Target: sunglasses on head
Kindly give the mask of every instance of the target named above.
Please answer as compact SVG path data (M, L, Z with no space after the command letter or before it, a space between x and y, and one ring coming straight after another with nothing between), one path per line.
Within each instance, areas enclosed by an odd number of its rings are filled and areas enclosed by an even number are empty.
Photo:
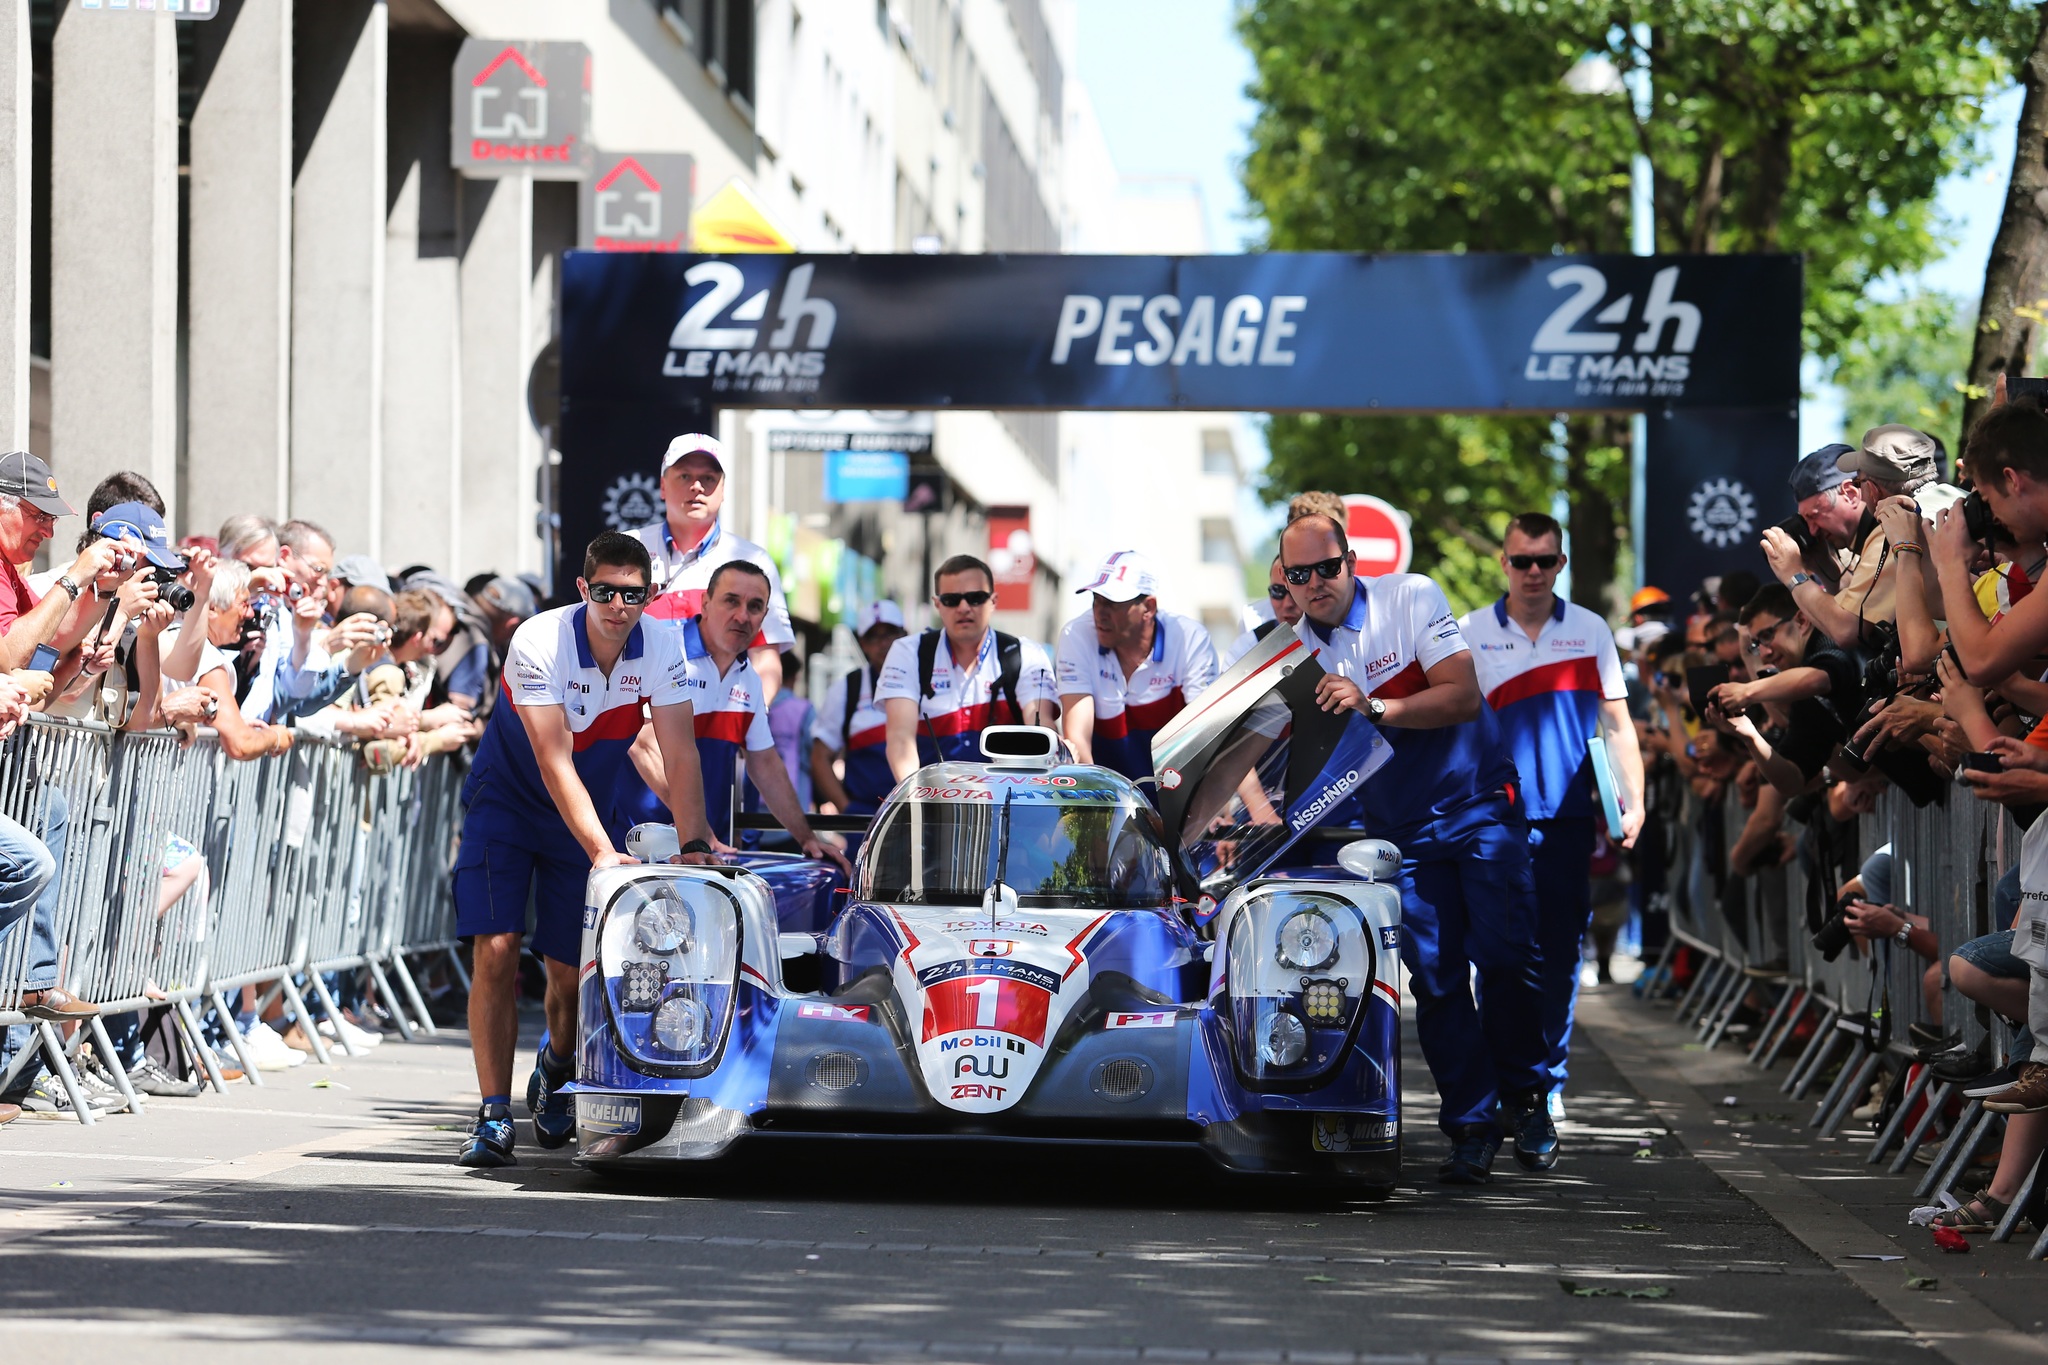
M645 586L625 586L606 583L588 583L587 588L589 599L595 603L608 604L616 598L629 606L642 606L647 602L651 588Z
M1285 600L1289 595L1287 587L1282 584L1268 584L1267 593L1270 600L1277 601Z
M1558 554L1541 554L1539 555L1513 555L1507 557L1508 566L1517 571L1527 571L1533 567L1547 572L1557 567L1563 558Z
M978 608L992 599L994 593L984 590L944 593L938 594L938 601L945 608L956 608L963 604Z
M1283 565L1282 572L1287 583L1297 586L1308 584L1313 575L1329 581L1341 576L1345 568L1345 556L1336 556L1309 565L1293 566Z

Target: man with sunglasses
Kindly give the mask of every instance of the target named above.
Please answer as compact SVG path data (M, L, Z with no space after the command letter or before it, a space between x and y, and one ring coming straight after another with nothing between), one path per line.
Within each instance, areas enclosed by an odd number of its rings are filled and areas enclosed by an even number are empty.
M1296 632L1327 674L1318 683L1316 699L1325 711L1356 710L1378 727L1395 752L1360 790L1365 828L1401 849L1402 955L1416 997L1418 1038L1441 1095L1440 1125L1454 1145L1437 1178L1449 1184L1486 1184L1505 1133L1512 1133L1517 1160L1528 1169L1547 1169L1557 1161L1557 1132L1548 1112L1537 909L1517 775L1497 719L1480 691L1473 658L1440 587L1423 575L1395 574L1360 580L1341 524L1313 513L1288 524L1281 537L1282 572L1303 615ZM1476 1004L1470 978L1476 966L1481 990Z
M1053 725L1057 690L1049 663L1039 645L990 629L994 608L994 576L986 563L971 555L955 555L940 565L934 575L933 602L943 627L898 640L887 656L874 693L885 714L885 744L890 768L899 782L925 764L946 760L980 762L980 733L991 724Z
M1301 618L1300 608L1294 601L1282 572L1281 558L1276 554L1269 568L1269 581L1266 592L1273 619L1258 624L1243 633L1227 650L1220 661L1220 670L1227 670L1246 654L1258 641L1277 628L1293 629Z
M1812 625L1788 589L1775 583L1759 590L1737 614L1753 673L1761 667L1777 670L1769 676L1720 684L1709 694L1709 710L1728 720L1750 750L1766 780L1787 797L1799 794L1816 778L1838 745L1850 734L1847 718L1857 715L1862 698L1862 669L1858 662ZM1782 709L1784 725L1761 728L1744 712L1760 704Z
M1480 687L1496 714L1519 775L1535 882L1544 982L1543 1025L1547 1048L1548 1102L1553 1118L1560 1118L1584 937L1592 916L1591 869L1599 804L1588 742L1603 738L1623 809L1623 846L1632 847L1644 821L1644 771L1618 651L1609 627L1596 613L1560 598L1554 589L1565 564L1562 526L1549 515L1530 511L1511 520L1500 555L1508 590L1494 605L1468 613L1458 623L1474 659Z
M692 433L674 437L664 456L659 474L665 517L630 532L648 550L653 567L656 593L647 613L658 620L684 620L698 616L714 570L732 559L756 564L769 581L769 611L748 653L771 701L782 685L780 652L795 643L789 613L775 563L765 548L732 532L721 520L726 491L726 453L722 443L710 435Z
M1134 550L1112 552L1076 594L1093 594L1091 611L1066 623L1055 647L1063 729L1080 762L1104 765L1133 779L1152 776L1152 736L1214 681L1218 664L1208 632L1192 618L1158 611L1157 579L1149 560Z
M641 623L653 576L646 549L633 537L605 531L587 547L576 605L540 612L514 632L503 678L504 702L493 710L464 788L465 822L452 880L459 936L472 939L475 957L468 1018L482 1104L457 1164L490 1167L516 1164L509 1094L518 1028L514 989L530 898L536 910L532 947L546 967L548 1037L527 1090L538 1142L556 1148L574 1137L574 1109L559 1088L572 1074L584 888L590 871L627 862L604 819L646 706L652 710L676 828L686 840L684 861L711 861L693 722L691 675L680 631Z

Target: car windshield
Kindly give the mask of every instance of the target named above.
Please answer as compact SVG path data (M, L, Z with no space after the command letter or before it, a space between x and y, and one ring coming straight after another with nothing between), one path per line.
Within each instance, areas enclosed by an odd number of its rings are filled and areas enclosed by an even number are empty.
M1128 802L1087 801L1046 798L1043 794L1010 802L1006 884L1017 892L1022 907L1120 909L1164 906L1171 898L1170 864L1158 815L1147 806ZM867 862L866 899L906 904L978 906L988 885L996 879L1003 805L1000 800L912 800L892 804L877 828Z

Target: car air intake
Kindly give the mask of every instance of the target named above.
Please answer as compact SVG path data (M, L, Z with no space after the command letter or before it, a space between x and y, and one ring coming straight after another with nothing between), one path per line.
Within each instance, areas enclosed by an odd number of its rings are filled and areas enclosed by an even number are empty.
M1108 1059L1097 1066L1091 1079L1091 1089L1099 1098L1120 1103L1143 1097L1152 1088L1154 1077L1151 1067L1141 1059L1129 1057Z
M820 1089L835 1092L844 1091L861 1085L866 1079L867 1069L865 1061L853 1052L833 1051L819 1054L813 1057L808 1068L810 1084Z

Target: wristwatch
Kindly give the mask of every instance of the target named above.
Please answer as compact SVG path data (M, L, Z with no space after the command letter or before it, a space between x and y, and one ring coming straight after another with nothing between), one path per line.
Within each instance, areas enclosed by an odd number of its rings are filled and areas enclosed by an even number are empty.
M82 587L66 573L59 576L55 582L55 586L64 589L74 602L82 595Z
M1909 946L1911 927L1910 921L1902 924L1893 937L1900 946Z
M1805 583L1816 581L1812 574L1802 571L1794 574L1788 584L1788 589L1793 590Z
M681 845L679 852L683 854L708 854L713 852L711 844L702 838L695 838Z
M1366 708L1368 718L1375 722L1381 721L1385 715L1386 707L1383 700L1375 696L1367 697Z

